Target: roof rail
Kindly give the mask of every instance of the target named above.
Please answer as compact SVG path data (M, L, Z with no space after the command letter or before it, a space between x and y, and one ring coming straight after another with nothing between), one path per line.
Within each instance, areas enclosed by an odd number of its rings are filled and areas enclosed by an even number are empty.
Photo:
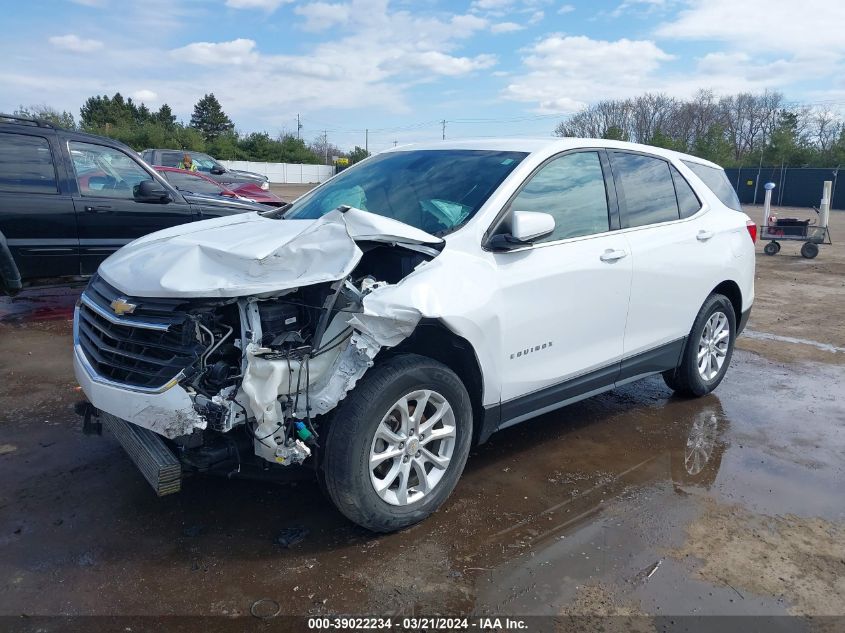
M0 113L0 122L9 122L35 126L40 127L56 129L56 126L48 121L40 119Z

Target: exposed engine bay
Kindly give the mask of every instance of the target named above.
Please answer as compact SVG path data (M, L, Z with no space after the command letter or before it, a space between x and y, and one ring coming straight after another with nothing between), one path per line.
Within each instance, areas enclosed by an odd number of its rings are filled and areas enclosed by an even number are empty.
M190 452L201 454L203 446L212 447L212 455L202 455L194 466L203 471L214 466L214 451L230 458L233 448L219 442L218 434L228 434L242 427L252 442L255 454L264 461L285 466L303 463L320 443L320 417L330 412L365 373L382 347L394 346L412 332L421 315L412 313L382 317L366 314L364 302L368 295L397 282L438 253L426 247L409 248L394 244L359 244L364 254L353 272L344 279L287 290L274 295L222 300L214 307L204 302L202 308L188 314L202 350L180 383L193 400L195 410L204 421L207 429L173 439L185 450L188 461Z

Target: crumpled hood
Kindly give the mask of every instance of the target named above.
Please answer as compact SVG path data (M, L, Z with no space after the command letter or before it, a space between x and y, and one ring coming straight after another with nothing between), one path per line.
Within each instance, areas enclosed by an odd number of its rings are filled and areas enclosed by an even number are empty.
M363 254L355 241L376 241L434 245L442 243L441 239L398 221L353 208L344 211L335 210L316 220L271 220L253 212L175 226L140 238L125 246L102 263L98 272L109 284L131 296L200 298L205 297L236 297L276 292L345 278L355 267Z

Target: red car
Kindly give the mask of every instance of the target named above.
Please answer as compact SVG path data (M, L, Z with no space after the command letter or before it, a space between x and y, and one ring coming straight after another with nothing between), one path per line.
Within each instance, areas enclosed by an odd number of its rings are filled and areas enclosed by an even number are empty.
M201 173L170 167L157 166L153 168L177 189L203 195L222 196L247 200L271 206L278 207L287 203L271 192L262 190L258 184L248 183L226 186Z

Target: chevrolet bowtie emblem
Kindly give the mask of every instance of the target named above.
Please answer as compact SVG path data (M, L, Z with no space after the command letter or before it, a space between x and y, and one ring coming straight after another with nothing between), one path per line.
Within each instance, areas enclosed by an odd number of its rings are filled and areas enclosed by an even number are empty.
M129 314L133 313L136 307L136 304L129 303L125 298L120 297L114 300L110 303L110 306L117 316L121 316L125 314Z

